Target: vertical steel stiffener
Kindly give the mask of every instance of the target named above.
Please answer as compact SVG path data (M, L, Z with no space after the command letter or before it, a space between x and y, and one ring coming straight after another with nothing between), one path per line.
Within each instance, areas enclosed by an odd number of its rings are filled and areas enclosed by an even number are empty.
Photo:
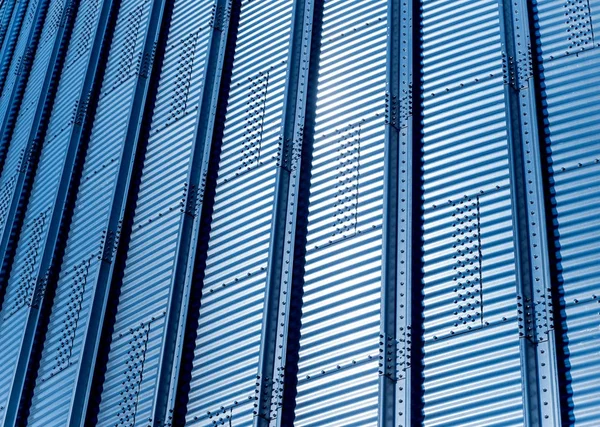
M552 288L550 275L546 220L545 215L541 153L532 65L532 43L529 31L529 12L525 0L499 0L502 33L503 63L505 70L505 89L509 143L509 165L511 186L517 282L517 304L519 323L525 423L532 426L561 426L558 370L553 321Z
M419 239L420 222L414 222L419 210L420 200L414 200L413 186L421 180L415 159L420 153L420 145L414 142L421 135L413 129L413 106L416 101L414 93L420 94L420 90L414 91L414 13L415 3L410 0L389 0L388 5L388 32L386 110L386 138L383 234L382 311L380 342L380 382L379 425L384 426L413 426L419 416L413 409L413 394L419 395L419 391L414 390L416 381L412 376L411 361L413 338L412 328L413 316L413 295L421 292L419 276L415 270L414 245Z
M284 377L289 319L289 310L293 271L294 245L296 234L296 218L301 160L301 152L304 135L306 96L309 75L313 20L315 9L315 0L306 1L295 1L292 24L290 53L287 62L287 78L284 97L284 112L280 137L281 147L278 154L275 200L272 223L266 288L258 372L257 376L258 390L258 399L255 405L255 426L270 426L274 421L281 426Z

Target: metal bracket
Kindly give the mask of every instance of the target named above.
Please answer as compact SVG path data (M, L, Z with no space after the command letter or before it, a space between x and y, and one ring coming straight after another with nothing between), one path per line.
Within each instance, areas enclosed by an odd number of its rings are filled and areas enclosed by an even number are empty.
M181 212L182 212L194 218L198 216L200 204L199 203L199 197L200 191L198 187L193 184L188 188L188 184L184 182L184 192L183 196L181 200Z
M102 261L110 264L111 263L116 252L120 237L121 230L121 226L122 222L120 222L116 230L112 230L108 229L103 231L103 236L101 242L101 255L97 257Z

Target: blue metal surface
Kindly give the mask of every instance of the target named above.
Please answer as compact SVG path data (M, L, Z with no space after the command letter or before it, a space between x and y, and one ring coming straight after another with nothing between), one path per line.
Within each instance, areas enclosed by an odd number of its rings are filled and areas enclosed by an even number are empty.
M383 182L386 85L387 1L376 0L354 1L351 8L344 2L326 0L324 4L321 48L319 63L309 210L301 336L300 342L295 426L309 426L376 425L378 416L379 348L382 253Z
M293 254L297 225L296 216L300 173L302 164L301 155L303 148L305 115L307 98L306 90L311 69L310 60L310 51L312 39L312 22L317 8L313 2L295 1L293 10L289 52L287 62L287 80L284 94L280 144L277 155L277 166L273 214L270 236L264 307L262 319L260 351L256 378L257 386L254 405L254 426L282 425L283 415L285 374L290 314L290 306L293 280L294 258Z
M77 197L54 303L54 309L48 325L46 350L42 359L42 365L53 369L43 370L34 401L38 413L32 412L32 417L42 419L50 408L49 401L57 402L57 387L66 382L76 384L73 393L62 396L60 419L54 411L54 422L72 425L84 425L85 409L90 391L94 364L99 343L100 331L113 269L114 252L118 244L127 192L137 145L137 139L148 83L148 62L156 42L161 13L161 3L155 4L147 31L140 30L138 18L144 12L150 16L151 8L149 3L141 3L146 7L130 9L122 3L116 29L122 36L113 38L86 156ZM99 15L101 3L95 2L83 19L93 19ZM117 81L112 77L119 72ZM132 63L137 64L134 73Z
M0 0L0 296L0 425L261 426L596 426L600 417L598 285L600 186L599 40L594 33L600 0Z
M276 3L262 1L242 1L230 90L224 129L206 264L193 365L191 375L186 421L193 425L206 426L225 421L241 425L253 425L256 392L261 384L258 380L261 331L265 293L271 224L273 214L278 154L281 148L280 136L284 106L284 91L286 83L286 62L290 42L293 2L288 0Z
M9 407L4 406L3 423L11 426L16 420L20 397L38 324L39 317L47 285L47 275L52 264L56 245L64 215L69 188L81 137L86 111L84 107L88 100L97 73L98 59L104 36L102 22L97 33L95 24L91 29L78 30L76 22L74 36L70 41L66 59L68 66L64 69L58 84L57 93L40 158L16 251L2 310L3 321L0 330L6 344L3 348L2 392L5 400L11 399ZM78 37L92 37L92 48L73 62L68 61L76 54ZM79 12L85 12L85 6Z
M517 281L517 311L520 323L521 365L524 388L525 425L540 426L559 426L561 421L555 335L552 320L551 281L549 263L546 216L542 178L541 148L539 142L536 95L532 70L530 29L527 5L524 1L510 1L501 3L500 18L502 30L503 57L505 64L505 97L508 107L509 163L511 186Z
M9 27L13 13L14 8L17 2L16 0L6 0L1 3L0 9L0 45L4 49L5 41L7 44L6 37L8 33L10 38ZM4 56L1 57L4 58Z
M40 42L35 51L35 57L31 59L31 71L20 75L19 88L15 87L10 95L12 102L17 104L12 106L13 111L7 113L4 122L1 144L5 152L2 161L3 166L0 181L2 188L2 209L0 213L0 253L5 258L12 258L10 252L16 230L21 227L22 213L19 208L23 201L27 199L30 188L31 175L35 173L41 142L46 130L48 111L56 92L56 85L52 83L56 73L60 71L64 61L65 51L65 30L71 27L72 3L59 1L49 3L46 18L47 22L41 33L36 35ZM33 31L29 38L34 38ZM17 94L22 89L25 93Z
M423 66L423 140L422 145L423 167L423 399L424 425L499 426L524 425L524 412L517 309L516 305L517 291L509 167L507 116L504 88L507 70L503 64L499 7L498 1L460 2L425 0L422 7Z
M600 183L600 144L597 137L600 121L598 109L600 56L598 49L600 40L594 37L594 23L600 16L600 2L593 1L537 1L536 15L539 34L538 50L542 88L545 138L542 151L546 156L550 187L554 228L552 237L557 276L554 284L559 292L559 307L555 307L554 314L561 326L565 373L565 424L584 426L596 425L600 416L600 398L598 377L593 374L600 365L598 322L598 257L600 253L598 218L600 203L597 188Z
M0 93L4 94L4 86L12 65L14 52L17 44L19 40L26 40L29 35L30 26L36 13L38 2L35 0L30 2L29 0L15 0L11 5L7 5L6 12L3 21L6 26L2 46L0 52ZM26 27L22 30L23 24Z
M201 180L205 179L212 132L208 129L200 129L198 119L211 120L208 112L216 102L219 79L207 78L206 69L214 73L222 59L224 46L223 34L227 33L230 5L226 2L178 0L174 5L150 131L129 246L106 375L104 393L98 419L98 424L150 419L170 424L174 383L177 373L172 353L181 351L180 334L180 315L185 313L180 301L189 295L190 277L188 257L194 257L193 249L189 249L191 234L197 231L200 207L196 205L202 198ZM132 336L143 343L143 349L132 356ZM137 363L138 367L133 374L123 369L124 365L130 368ZM140 327L145 334L140 338ZM131 304L132 300L143 305Z
M417 233L419 226L420 206L419 193L420 175L418 157L414 154L421 147L416 143L414 116L419 117L420 101L413 87L418 77L413 73L420 58L415 39L419 16L414 4L405 1L391 0L388 4L388 21L386 99L386 124L384 186L384 195L381 312L379 367L380 380L379 389L379 425L384 426L405 426L417 423L420 417L417 410L413 406L414 392L420 385L412 367L413 356L420 356L419 350L413 352L413 334L419 334L418 319L413 326L413 316L419 313L413 306L413 301L417 300L420 275L413 270L419 255Z

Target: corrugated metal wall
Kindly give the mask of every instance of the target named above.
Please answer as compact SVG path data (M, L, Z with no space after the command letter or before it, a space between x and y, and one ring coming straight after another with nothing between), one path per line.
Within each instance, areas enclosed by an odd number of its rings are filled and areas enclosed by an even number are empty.
M3 0L0 7L0 423L7 426L179 426L595 426L600 424L600 138L600 42L594 35L600 1L589 0Z

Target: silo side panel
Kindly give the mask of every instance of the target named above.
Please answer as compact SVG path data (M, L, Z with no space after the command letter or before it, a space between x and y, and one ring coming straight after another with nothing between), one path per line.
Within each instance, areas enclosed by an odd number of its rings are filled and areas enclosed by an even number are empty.
M40 35L40 41L33 60L31 72L27 81L12 133L2 135L2 148L7 151L0 179L0 238L6 242L11 239L10 235L13 230L13 226L16 221L16 205L20 202L23 185L23 177L19 177L20 171L25 171L31 158L35 137L38 131L39 115L43 109L52 107L46 105L47 97L45 90L47 84L52 77L52 70L54 66L56 44L62 42L61 33L59 27L65 18L67 1L62 0L50 2L44 26Z
M524 422L517 309L517 294L508 157L507 123L498 0L469 2L423 0L422 6L423 178L423 343L423 386L424 426L456 425L467 426L522 426Z
M261 0L257 1L242 1L228 106L226 116L204 281L202 295L186 421L192 425L209 426L220 420L231 420L232 425L252 425L255 399L269 246L274 204L277 157L281 144L279 137L281 133L288 52L291 32L293 2L289 0L275 2Z
M546 139L545 145L551 189L554 220L554 248L558 276L556 286L561 295L562 340L564 347L562 351L566 358L559 362L564 365L569 394L567 419L575 426L596 425L600 416L600 380L596 373L600 368L600 333L598 329L600 289L598 285L600 278L599 262L600 256L600 196L598 189L600 182L600 112L597 107L600 97L600 40L594 33L600 14L600 2L596 0L579 2L539 1L536 8L540 35L540 62L543 67L542 77Z
M295 422L296 426L338 426L347 425L376 426L378 413L380 302L381 297L383 189L386 83L387 2L382 0L364 0L352 3L336 0L326 0L324 4L321 50L318 75L312 171L310 190L304 292L302 310Z
M15 50L17 43L21 40L26 40L34 18L36 9L39 3L38 1L21 0L13 1L8 0L4 3L13 3L6 9L7 15L4 16L6 26L4 39L0 52L0 92L4 93L4 86L6 82L8 74L12 68ZM17 54L17 58L21 55ZM23 33L22 29L26 30Z
M205 79L204 74L211 35L213 31L215 11L213 0L176 0L174 5L146 152L123 279L98 420L100 425L112 425L123 420L142 422L150 417L158 382L160 356L165 337L165 317L170 295L181 225L186 212L182 207L194 140L197 130L198 113Z
M102 262L111 263L111 250L115 243L114 230L108 230L113 197L124 198L123 188L116 188L119 171L130 166L128 161L121 165L125 150L124 143L135 145L135 141L127 140L129 120L135 120L133 126L137 127L138 117L130 117L138 96L146 89L141 84L138 89L140 70L143 63L143 52L152 2L142 1L134 4L122 3L120 9L98 104L95 113L93 128L88 147L60 274L52 314L50 319L29 421L30 425L47 425L50 419L57 423L66 425L73 397L73 387L65 388L64 384L75 384L79 373L80 357L86 336L92 301L97 288L98 268ZM84 21L89 24L93 23L102 6L101 2L91 2L83 15ZM50 402L58 403L59 412Z
M0 47L3 47L5 42L8 42L8 38L6 37L8 33L10 23L13 16L13 12L15 9L16 0L5 0L0 7Z
M43 18L45 10L51 2L47 0L32 0L29 3L14 50L8 71L3 84L2 94L0 97L0 123L3 124L11 110L18 110L18 106L12 103L13 99L12 94L17 88L23 69L23 65L29 61L29 56L36 54L31 50L30 39L31 33L44 23ZM63 3L55 1L51 3ZM2 150L6 149L3 145Z
M1 314L0 335L3 345L1 349L0 364L2 368L0 380L0 394L3 400L7 399L14 373L18 353L22 344L24 329L31 310L36 310L42 293L34 293L36 285L40 285L39 276L44 276L46 272L39 272L42 254L55 201L72 134L81 123L77 113L79 103L87 99L89 87L86 82L86 73L92 52L90 48L96 36L97 24L96 19L85 25L86 7L82 5L68 49L66 61L69 66L63 69L58 86L55 104L51 114L47 136L44 143L28 206L25 215L22 231L18 242L14 261Z

